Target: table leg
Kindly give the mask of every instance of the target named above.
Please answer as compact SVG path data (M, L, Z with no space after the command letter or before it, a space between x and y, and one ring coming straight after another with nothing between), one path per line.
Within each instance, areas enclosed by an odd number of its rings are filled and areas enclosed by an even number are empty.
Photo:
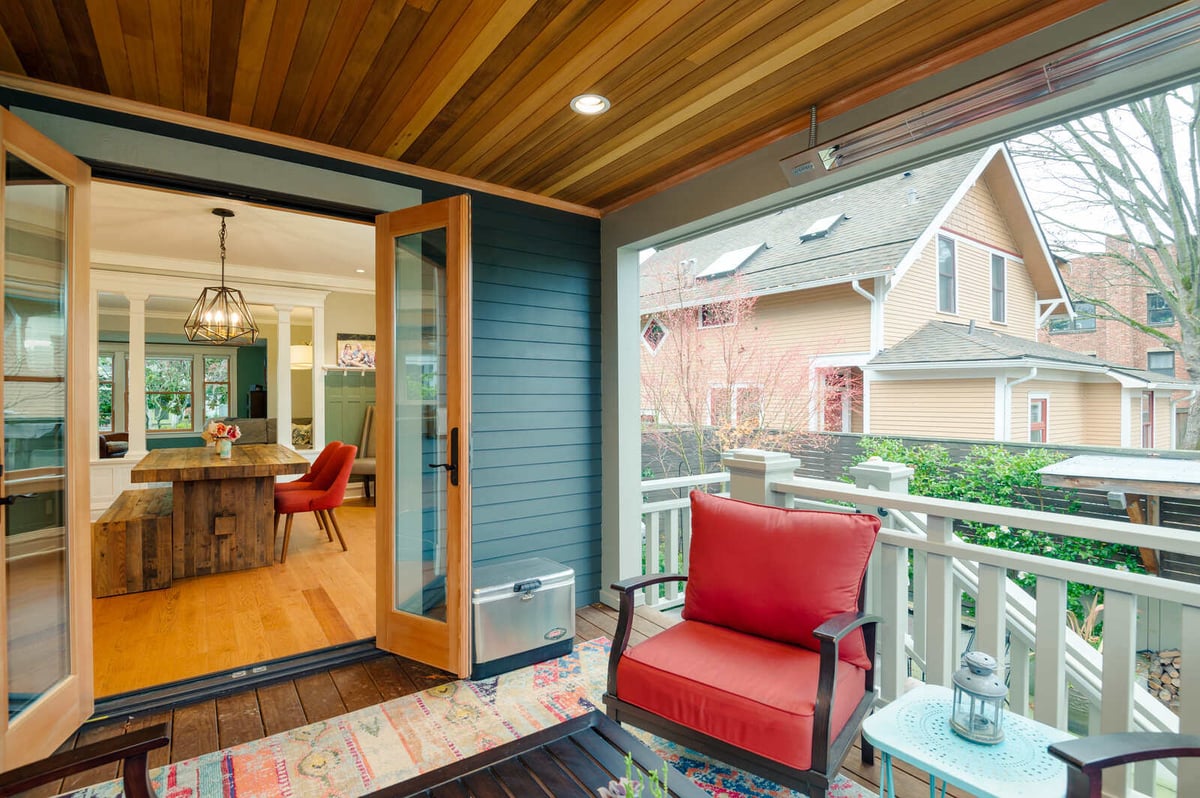
M891 753L881 752L881 769L880 798L895 798L894 777L892 759Z

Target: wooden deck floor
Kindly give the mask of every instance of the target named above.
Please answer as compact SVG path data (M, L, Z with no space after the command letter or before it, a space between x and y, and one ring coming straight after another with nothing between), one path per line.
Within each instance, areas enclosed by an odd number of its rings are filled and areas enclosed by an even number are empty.
M66 750L167 720L173 725L171 746L151 753L150 767L157 767L315 722L451 681L452 675L391 655L382 655L374 659L223 697L176 708L170 711L90 722L62 747ZM578 609L576 640L580 642L602 636L611 637L615 634L616 612L599 604ZM76 775L28 794L32 796L48 796L118 777L118 767L114 765ZM914 769L898 766L896 792L898 798L922 798L929 793L927 775ZM880 764L867 768L862 765L857 748L848 755L843 772L869 791L878 791ZM651 609L641 609L632 635L635 643L675 622L670 617Z

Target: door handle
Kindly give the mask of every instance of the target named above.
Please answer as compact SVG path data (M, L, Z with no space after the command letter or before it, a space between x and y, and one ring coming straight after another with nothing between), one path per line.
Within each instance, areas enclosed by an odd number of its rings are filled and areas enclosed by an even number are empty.
M24 493L22 494L12 494L0 497L0 505L13 505L17 499L27 499L36 497L39 494L33 493Z
M449 455L450 463L433 463L427 464L429 468L444 468L447 472L452 486L458 486L459 482L458 472L459 464L459 428L451 428L450 434Z

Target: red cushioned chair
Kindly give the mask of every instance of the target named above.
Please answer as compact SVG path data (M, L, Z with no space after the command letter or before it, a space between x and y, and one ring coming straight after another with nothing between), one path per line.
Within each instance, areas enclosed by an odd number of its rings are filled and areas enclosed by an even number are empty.
M357 449L355 445L340 445L331 457L329 463L312 482L310 488L275 493L275 519L277 531L279 515L287 515L280 563L285 562L295 513L314 512L323 523L327 535L331 541L335 532L344 552L348 549L333 511L342 504Z
M862 613L866 566L881 522L873 515L790 510L747 503L693 492L689 573L635 577L612 585L620 594L619 620L610 657L605 705L609 716L817 798L824 797L873 704L875 634L880 618ZM682 622L634 646L630 646L635 590L662 582L687 580ZM865 764L874 763L873 746L862 740L862 757Z
M333 458L334 453L343 445L340 441L330 441L323 449L313 463L309 471L292 481L276 483L274 487L276 493L294 490L312 489L313 484L324 469L328 467Z

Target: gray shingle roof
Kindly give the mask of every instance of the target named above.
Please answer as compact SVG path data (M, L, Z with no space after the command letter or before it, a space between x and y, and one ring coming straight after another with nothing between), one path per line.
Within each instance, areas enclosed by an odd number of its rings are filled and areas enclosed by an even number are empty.
M1113 371L1148 383L1191 386L1187 381L1154 372L1122 366L1055 346L1002 333L980 327L971 330L969 325L940 321L931 321L897 344L879 353L866 365L871 368L905 365L929 365L961 363L1025 365L1048 364L1068 369L1083 367Z
M736 292L731 280L738 280L736 293L759 295L891 272L981 159L986 150L978 150L911 171L881 179L719 231L658 252L641 265L642 312L682 303L686 304ZM689 279L707 268L723 254L759 243L767 244L739 267L736 277L698 280L694 287ZM845 215L826 236L802 242L799 236L815 222L837 214ZM688 263L685 284L681 292L676 286L677 263L695 258L695 264Z

